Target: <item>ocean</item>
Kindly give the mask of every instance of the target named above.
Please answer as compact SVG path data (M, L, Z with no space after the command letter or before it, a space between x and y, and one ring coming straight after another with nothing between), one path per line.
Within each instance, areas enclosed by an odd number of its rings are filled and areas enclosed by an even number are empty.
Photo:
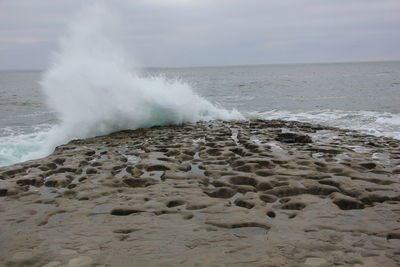
M45 156L57 146L74 138L82 138L104 134L127 128L133 129L137 128L214 119L247 119L254 118L291 120L314 123L359 131L364 133L400 139L400 62L298 64L178 68L151 68L127 72L108 70L106 66L101 72L97 71L93 75L85 73L75 77L76 73L65 75L65 69L56 69L49 72L35 71L0 71L0 167L27 160ZM136 78L127 80L124 76L132 76Z

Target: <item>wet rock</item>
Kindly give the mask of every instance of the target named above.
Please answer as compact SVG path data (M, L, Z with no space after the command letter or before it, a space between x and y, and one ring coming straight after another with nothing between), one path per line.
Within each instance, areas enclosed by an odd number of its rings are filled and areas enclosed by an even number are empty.
M400 174L400 167L396 167L398 168L394 168L392 172L394 174Z
M122 182L131 187L147 187L153 185L157 183L158 182L153 179L149 178L125 178Z
M257 191L256 188L250 185L235 185L231 186L233 189L237 190L237 192L244 194L244 193L249 192L255 192Z
M148 172L155 171L163 171L170 170L170 167L167 166L162 164L158 164L156 165L152 165L147 167L146 169Z
M248 209L252 209L255 205L255 203L254 203L242 198L239 198L235 200L234 203L236 206L243 207Z
M271 183L266 181L261 181L263 182L259 182L256 188L257 188L258 191L263 191L268 190L273 188L272 184Z
M19 179L16 181L17 184L22 186L27 185L32 185L37 187L42 185L44 180L43 177L33 177L29 178L25 178Z
M53 160L54 163L58 165L63 165L66 160L65 158L57 158Z
M400 239L400 231L394 231L389 233L388 233L386 237L388 240L391 239Z
M119 207L111 210L110 213L111 215L120 216L126 216L136 213L144 212L141 210L135 209L127 207Z
M187 172L191 170L191 165L186 163L187 164L181 164L178 168L180 171Z
M233 189L229 187L222 187L218 188L209 192L206 191L205 193L209 196L215 198L229 198L236 194L236 190Z
M200 198L198 199L194 199L186 205L186 209L189 210L197 210L206 208L215 204L218 203L218 202L207 199Z
M259 197L263 202L269 203L273 203L277 201L279 199L273 195L265 194L260 194Z
M0 188L0 197L3 197L7 195L8 189L9 188Z
M345 210L359 209L363 209L364 207L363 203L360 201L356 199L336 192L336 193L331 194L330 197L332 199L333 203L337 205L340 209Z
M98 172L96 168L89 168L86 170L86 174L91 175L92 174L96 174Z
M292 210L301 210L305 208L307 206L304 203L296 201L290 201L286 203L281 206L281 209Z
M259 222L249 221L228 222L218 221L212 221L210 220L205 222L208 224L223 228L229 228L233 229L238 228L253 227L257 227L262 228L269 231L270 227L268 224Z
M185 204L185 201L181 199L175 199L173 200L169 200L166 204L167 207L170 208L180 206Z
M362 202L368 205L373 203L376 202L381 203L392 199L394 199L386 195L374 193L367 193L367 192L360 196L361 203Z
M276 217L276 213L273 211L268 211L266 214L267 216L271 218L275 218Z
M258 183L257 179L251 177L243 176L234 176L229 179L230 183L234 184L235 185L250 185L254 187L256 187Z
M286 185L288 186L281 186L274 188L270 190L265 191L266 194L274 195L278 197L284 197L296 195L305 194L307 193L307 189L304 187L300 187L292 186Z
M66 176L62 175L63 176L54 176L46 179L44 183L45 186L50 187L66 187L70 184L73 179L74 178L70 176Z
M286 143L304 143L302 144L308 143L312 143L312 140L310 136L296 133L281 133L280 135L279 133L275 139L275 140Z
M362 163L359 165L367 169L372 169L376 168L377 165L375 163L371 162L365 162L367 163Z

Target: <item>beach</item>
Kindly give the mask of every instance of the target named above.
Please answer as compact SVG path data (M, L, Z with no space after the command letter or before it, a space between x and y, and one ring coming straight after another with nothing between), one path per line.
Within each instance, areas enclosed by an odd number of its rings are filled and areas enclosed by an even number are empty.
M354 131L306 123L276 120L253 120L223 121L215 121L123 131L86 139L78 139L59 146L47 157L0 168L0 257L4 266L227 266L398 266L400 262L400 141L387 137L378 137Z

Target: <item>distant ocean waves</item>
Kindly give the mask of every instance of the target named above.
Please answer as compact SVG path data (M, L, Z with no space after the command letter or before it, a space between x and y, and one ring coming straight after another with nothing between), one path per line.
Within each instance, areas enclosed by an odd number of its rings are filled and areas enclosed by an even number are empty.
M395 114L387 112L359 111L327 110L300 111L302 112L275 110L269 110L271 111L255 112L249 112L248 117L254 118L271 119L288 120L312 123L327 126L337 127L343 129L349 129L376 136L382 136L400 139L400 114Z

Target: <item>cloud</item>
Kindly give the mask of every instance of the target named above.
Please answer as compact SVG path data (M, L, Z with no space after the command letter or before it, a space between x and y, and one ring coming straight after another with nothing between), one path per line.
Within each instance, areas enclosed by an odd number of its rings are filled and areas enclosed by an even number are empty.
M169 6L173 5L178 6L184 6L197 5L208 0L206 0L200 1L202 0L146 0L141 2L144 4L156 5L165 6Z
M135 0L127 1L118 0L110 2L110 11L118 14L124 26L118 33L128 50L132 51L143 65L152 66L219 65L228 64L304 62L377 60L382 59L400 59L400 51L394 47L400 47L400 2L396 0L353 0L339 1L317 0L286 0L278 1L256 0ZM81 0L60 1L46 0L0 1L0 68L7 68L10 64L10 54L19 54L25 58L30 58L31 48L42 55L50 55L50 48L56 47L57 40L62 36L68 23L87 1ZM31 59L38 67L45 67L48 63L48 56L43 56L41 60L36 57ZM14 59L13 66L18 65L19 59ZM25 59L20 65L27 64Z

